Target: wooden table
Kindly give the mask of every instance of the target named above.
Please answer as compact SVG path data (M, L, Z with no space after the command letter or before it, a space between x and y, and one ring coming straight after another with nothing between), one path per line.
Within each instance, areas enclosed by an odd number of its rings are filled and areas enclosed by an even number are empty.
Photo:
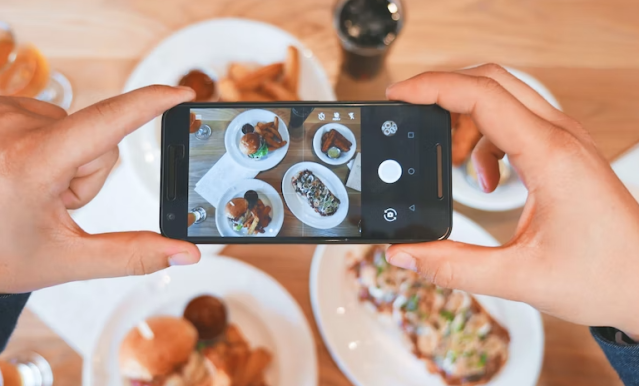
M492 61L526 71L542 81L555 95L567 113L579 119L590 132L604 155L611 161L639 140L639 3L633 0L548 0L526 1L492 0L451 0L445 1L405 0L408 18L405 28L390 54L385 72L373 82L359 84L339 75L340 49L331 27L332 0L165 0L161 2L149 0L1 0L0 17L14 26L19 38L36 43L50 59L52 66L67 74L74 86L76 94L73 110L119 93L135 64L158 42L176 30L194 22L216 17L244 17L272 23L295 35L315 53L324 66L341 99L381 99L386 85L426 70L459 68L473 64ZM539 386L598 385L617 385L621 384L585 328L572 325L550 317L544 317L546 332L546 353ZM249 247L231 246L224 253L252 263L275 277L293 294L312 323L312 316L309 299L308 276L312 246L270 247ZM32 315L25 311L9 350L34 347L53 362L58 385L78 385L80 377L80 358ZM456 209L481 224L501 242L509 240L520 212L486 213L456 205ZM330 358L315 329L321 372L320 385L349 385Z
M291 115L291 108L270 109L282 122L278 125L289 126L285 129L289 133L288 149L277 149L269 153L265 160L256 161L246 158L247 163L236 167L246 170L246 164L251 166L268 161L270 157L284 157L279 164L264 171L255 170L255 178L270 185L278 194L282 195L283 178L289 169L300 162L312 162L320 164L330 171L319 169L320 177L326 184L331 172L346 186L350 170L346 164L347 158L342 165L329 165L321 161L313 148L314 135L321 130L326 131L325 125L331 122L331 118L336 114L341 117L339 122L347 127L357 139L354 155L361 151L361 127L359 110L350 120L349 115L354 109L334 107L322 108L323 118L319 119L319 112L308 116L301 127L290 127ZM219 202L212 202L198 193L195 186L202 178L227 152L225 138L227 130L234 130L232 122L238 115L250 109L226 109L222 110L195 109L191 111L206 125L211 128L211 136L205 140L198 140L194 134L190 134L189 149L189 209L200 207L207 211L207 220L189 227L188 235L192 237L220 237L220 232L216 225L216 211L225 209L215 207ZM326 229L319 229L306 224L290 210L289 200L296 204L298 199L295 194L286 194L283 198L284 220L278 235L284 237L336 237L341 236L358 237L361 214L361 193L357 190L345 187L348 198L348 210L344 219L336 226ZM217 178L204 183L210 190L214 187L222 192L233 188L237 184L225 182L223 178ZM280 196L265 196L265 192L257 190L259 195L269 200L268 205L273 206L272 201L281 200ZM303 216L311 216L320 219L309 207L297 212ZM245 191L235 194L229 198L242 197ZM235 170L226 171L230 177ZM272 219L278 213L271 213ZM233 142L242 134L236 135ZM228 228L226 232L234 232Z

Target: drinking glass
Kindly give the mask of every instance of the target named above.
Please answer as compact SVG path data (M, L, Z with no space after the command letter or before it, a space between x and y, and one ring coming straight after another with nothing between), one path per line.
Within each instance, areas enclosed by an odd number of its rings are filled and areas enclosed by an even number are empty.
M73 96L73 92L70 83L66 77L60 73L51 70L46 59L34 45L28 44L19 44L13 32L7 23L0 21L0 95L9 96L29 97L55 104L65 109L69 109Z
M375 77L382 69L385 57L391 45L396 39L402 28L405 16L401 1L397 0L339 0L336 5L334 15L334 25L341 43L344 55L343 62L343 70L356 80L369 80Z
M15 355L6 361L0 360L0 386L52 386L53 382L53 374L49 364L41 355L31 352L24 352Z
M206 210L202 207L196 207L191 210L188 214L187 219L188 225L189 227L194 224L198 224L206 220L207 216Z

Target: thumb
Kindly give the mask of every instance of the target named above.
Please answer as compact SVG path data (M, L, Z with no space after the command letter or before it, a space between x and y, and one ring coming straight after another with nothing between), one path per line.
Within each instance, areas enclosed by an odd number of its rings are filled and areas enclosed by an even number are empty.
M72 267L73 280L83 280L88 279L150 274L173 265L186 265L198 263L200 256L200 250L194 245L185 241L169 239L153 232L142 231L138 232L109 233L83 236L82 242L76 244L78 249L76 253L71 253L73 261L67 266Z
M458 289L478 294L482 294L511 299L518 299L518 287L522 282L519 277L522 271L521 266L515 264L515 260L506 256L510 253L508 247L484 247L447 240L420 244L404 245L396 245L389 248L386 255L387 260L390 264L415 271L421 276L433 283L441 287Z

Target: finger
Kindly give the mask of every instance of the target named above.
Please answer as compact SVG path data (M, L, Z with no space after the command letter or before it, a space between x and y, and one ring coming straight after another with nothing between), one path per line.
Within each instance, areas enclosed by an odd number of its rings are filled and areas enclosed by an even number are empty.
M581 138L591 141L590 135L581 126L578 122L553 106L537 92L518 78L513 75L504 68L496 64L487 64L471 68L457 71L457 73L475 76L479 76L488 77L495 80L534 113L544 119L571 132Z
M95 198L103 186L110 172L117 161L119 153L117 147L99 158L79 168L75 176L71 181L68 188L62 192L60 196L63 203L67 209L77 209L82 207Z
M481 132L493 142L496 146L512 156L513 163L521 154L524 170L539 167L537 160L549 151L545 144L547 140L557 128L532 112L494 80L487 77L477 77L454 73L429 72L419 75L411 79L392 85L387 91L388 98L392 100L401 100L412 103L427 104L436 103L450 111L471 115Z
M505 247L495 248L472 245L451 241L440 241L429 243L391 246L386 255L389 263L397 266L415 271L421 276L440 287L459 289L473 293L490 295L514 300L520 298L520 286L525 282L522 277L525 273L524 265L510 254Z
M0 104L14 107L30 113L34 115L54 119L61 119L67 116L67 112L59 106L32 98L20 97L0 97Z
M52 128L48 149L46 156L54 159L57 165L76 168L88 163L117 145L125 136L173 106L193 99L195 93L189 88L173 87L156 85L146 87L103 101L79 111L61 121Z
M94 278L102 278L149 274L173 265L186 265L198 263L200 256L200 250L194 245L184 241L168 239L152 232L124 232L122 233L111 233L81 236L80 241L74 244L74 249L65 260L65 264L69 267L69 280L84 280Z
M498 148L486 137L482 137L472 152L471 159L476 170L479 183L483 191L489 193L494 191L498 186L500 178L499 162L506 154Z

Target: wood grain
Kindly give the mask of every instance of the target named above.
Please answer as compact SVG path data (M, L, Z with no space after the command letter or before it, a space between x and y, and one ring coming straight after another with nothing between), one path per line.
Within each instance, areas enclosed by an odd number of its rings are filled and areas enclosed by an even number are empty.
M632 0L547 0L525 1L493 0L404 1L408 14L405 28L389 54L385 71L373 82L359 83L339 75L340 49L330 23L334 0L165 0L161 2L146 0L1 0L0 17L13 25L20 39L37 44L55 67L68 75L74 87L76 95L72 111L119 93L133 68L157 43L178 29L195 22L218 17L243 17L274 24L296 36L312 51L323 65L342 100L364 100L383 99L386 85L428 70L451 70L478 63L495 62L514 67L529 73L544 83L557 98L566 112L580 121L592 135L605 157L611 160L639 141L639 18L639 2ZM585 328L546 317L546 354L539 386L587 385L622 385ZM308 289L308 274L312 246L268 247L249 247L231 246L226 253L252 263L275 277L292 293L312 323ZM21 319L9 349L33 348L50 358L76 358L64 363L54 363L58 385L79 384L80 362L76 355L28 311ZM456 205L456 209L478 222L502 242L507 241L514 231L519 212L487 213ZM321 339L315 330L320 362L320 384L335 386L349 384L329 357Z

